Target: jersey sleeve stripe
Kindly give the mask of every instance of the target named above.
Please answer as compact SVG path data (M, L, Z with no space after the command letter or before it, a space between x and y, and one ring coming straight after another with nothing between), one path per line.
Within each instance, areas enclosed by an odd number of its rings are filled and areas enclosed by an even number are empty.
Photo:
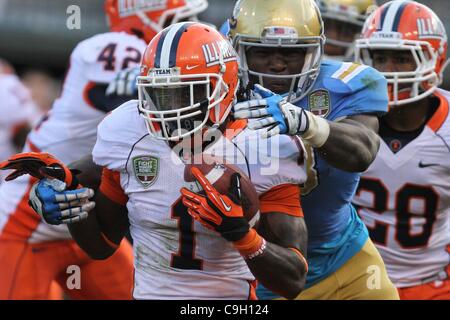
M364 65L358 65L355 69L344 77L343 76L342 80L344 83L348 83L350 81L358 75L364 70L368 68L368 66Z
M353 63L344 62L346 63L342 63L341 67L334 73L333 73L331 77L336 79L340 78L338 77L352 66L350 65L353 65Z
M440 101L440 104L438 108L435 113L429 121L427 125L431 129L435 132L437 132L441 127L448 116L449 112L449 104L447 100L444 96L437 92L433 94L438 97Z
M360 73L367 68L369 67L367 66L354 63L343 63L343 65L330 77L341 80L345 83L347 83Z

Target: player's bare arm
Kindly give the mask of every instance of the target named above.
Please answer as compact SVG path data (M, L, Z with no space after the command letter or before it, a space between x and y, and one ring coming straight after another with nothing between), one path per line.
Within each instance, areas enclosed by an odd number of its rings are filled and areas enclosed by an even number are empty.
M95 195L92 199L96 204L95 208L91 211L86 219L76 223L67 225L73 238L82 249L93 259L105 259L112 255L119 245L128 227L127 211L126 207L111 200L104 196L101 191L96 191ZM92 159L92 155L88 155L68 166L77 169L82 172L77 177L80 184L91 189L98 190L100 186L102 174L102 167L95 164Z
M96 204L96 208L89 212L87 219L73 224L68 225L69 230L73 238L77 243L91 258L100 260L108 258L115 252L123 238L128 227L127 211L126 206L113 202L99 191L94 198Z
M204 226L217 232L237 249L245 260L251 272L261 284L284 297L291 299L296 298L303 288L307 271L307 263L305 257L307 242L306 226L301 213L299 198L300 190L297 186L287 184L273 188L259 197L260 201L261 220L259 230L251 229L244 212L242 198L246 191L245 184L240 181L245 178L238 173L232 175L229 189L227 194L220 193L209 181L198 168L193 168L191 172L204 191L205 195L193 192L186 188L180 189L183 196L183 203L188 209L189 214ZM267 208L278 208L279 212L272 212Z
M279 212L273 212L271 213L265 213L261 218L258 233L267 240L267 246L263 254L251 260L246 260L247 264L254 275L266 288L287 298L295 298L302 290L304 286L307 271L306 266L300 258L295 249L302 253L306 256L307 240L307 229L303 218L290 216Z
M356 115L344 119L340 121L329 122L330 129L330 133L326 141L323 146L317 149L321 156L332 166L339 169L350 172L362 172L366 170L374 160L379 148L380 141L377 134L378 130L378 117L375 115Z
M14 169L7 179L12 180L24 174L29 174L41 180L35 184L30 192L30 204L35 211L42 216L47 223L54 224L67 224L73 238L84 251L93 259L105 259L112 255L118 247L128 227L128 223L126 207L108 199L99 191L95 192L91 189L99 190L102 174L102 167L95 165L92 160L92 156L88 155L72 164L70 169L57 159L47 153L38 153L31 152L16 155L0 164L0 169ZM53 202L50 208L46 207L45 201Z

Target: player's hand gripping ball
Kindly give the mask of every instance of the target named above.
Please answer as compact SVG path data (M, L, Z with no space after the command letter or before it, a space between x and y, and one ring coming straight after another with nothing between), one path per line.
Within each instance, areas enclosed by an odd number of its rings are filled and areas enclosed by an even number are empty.
M259 220L259 202L256 190L249 178L236 167L219 159L204 154L202 164L190 164L185 166L184 177L188 187L182 189L183 201L187 208L189 213L198 221L207 228L216 230L229 241L237 241L247 233L250 227L255 227Z

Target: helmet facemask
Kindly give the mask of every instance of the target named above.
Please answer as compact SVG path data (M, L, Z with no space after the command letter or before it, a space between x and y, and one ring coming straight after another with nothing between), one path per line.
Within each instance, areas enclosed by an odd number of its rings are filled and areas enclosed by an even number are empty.
M377 6L373 4L367 7L364 13L360 11L364 8L358 8L357 2L352 4L348 2L341 3L339 2L317 0L317 1L325 27L326 43L342 49L342 54L333 54L327 55L327 49L325 46L325 57L328 57L334 60L345 61L352 61L354 53L354 41L360 34L369 12L373 11ZM337 26L342 29L337 33L340 35L355 35L350 39L339 39L330 34L330 30L332 30Z
M264 29L262 38L246 36L238 34L233 38L233 45L236 49L240 58L240 74L242 83L246 88L251 82L251 78L257 78L259 84L264 86L264 78L282 79L290 82L290 90L286 92L288 101L295 102L304 97L312 86L319 72L321 60L323 53L324 36L317 36L303 37L299 38L295 29L287 27L269 27ZM280 75L257 72L256 70L250 70L248 65L247 56L247 51L253 47L280 48L303 49L306 51L302 72L288 75Z
M352 61L354 54L354 41L360 34L362 26L358 24L351 23L347 21L341 21L335 18L324 18L325 32L326 36L325 49L325 53L324 58L329 59L341 61ZM349 35L353 35L351 39L339 39L342 35L346 36ZM333 32L337 32L337 35L330 34L330 29L332 33ZM330 48L326 45L330 45L337 48ZM338 51L337 53L332 51L333 49ZM336 24L338 24L336 29Z
M442 81L441 75L436 73L436 68L438 57L438 53L434 51L429 42L425 41L416 41L396 39L385 39L381 40L373 39L360 39L356 41L356 51L355 58L358 62L373 66L372 57L372 50L396 50L409 51L414 59L416 65L416 69L411 71L393 72L381 72L387 80L390 97L389 106L397 106L412 103L420 100L433 93Z
M229 91L228 87L223 80L221 74L210 73L186 75L178 75L174 67L171 75L155 75L158 69L151 70L149 76L141 76L137 78L137 82L139 101L139 109L144 115L149 133L158 139L169 141L176 141L192 135L203 129L209 124L213 127L218 127L227 118L228 112L220 117L221 103L227 95Z

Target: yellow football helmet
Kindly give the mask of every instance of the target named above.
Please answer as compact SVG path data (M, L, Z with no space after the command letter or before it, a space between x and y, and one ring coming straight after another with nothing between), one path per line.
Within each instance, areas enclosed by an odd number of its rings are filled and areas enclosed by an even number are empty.
M365 21L369 14L377 8L376 1L374 0L316 0L325 24L325 31L327 38L327 44L342 48L349 49L345 51L341 49L345 53L340 56L328 52L329 48L325 47L325 53L333 55L333 59L349 61L352 57L353 53L353 41L360 33ZM343 35L345 39L339 39L338 34ZM340 27L341 31L336 30ZM328 30L328 28L332 29L334 30Z
M242 84L247 87L251 76L257 77L260 84L264 86L263 78L278 78L289 79L291 83L288 95L288 100L294 102L299 100L306 95L316 79L319 72L325 38L323 31L323 24L319 9L313 0L238 0L235 6L232 17L229 21L230 27L230 36L234 46L240 57L240 67ZM306 52L304 64L301 73L286 75L276 75L257 72L248 68L246 52L250 47L272 47L295 48L304 48Z

